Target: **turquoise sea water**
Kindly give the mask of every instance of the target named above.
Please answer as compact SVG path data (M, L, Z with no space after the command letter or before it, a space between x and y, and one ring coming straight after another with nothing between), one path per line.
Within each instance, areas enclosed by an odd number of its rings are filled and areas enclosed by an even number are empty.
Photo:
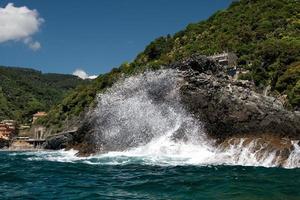
M254 200L257 199L279 199L300 200L300 169L266 168L261 167L229 166L196 166L186 165L176 166L145 164L140 159L107 157L102 159L90 160L85 159L69 160L67 158L55 157L55 153L27 152L0 152L0 199L244 199Z

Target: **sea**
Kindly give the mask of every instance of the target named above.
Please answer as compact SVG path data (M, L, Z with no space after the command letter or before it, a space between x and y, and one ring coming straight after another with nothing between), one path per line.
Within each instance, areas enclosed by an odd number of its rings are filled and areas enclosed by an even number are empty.
M192 164L185 159L161 157L134 156L111 153L103 155L86 157L77 157L74 150L62 151L26 151L20 152L0 151L0 200L13 199L102 199L185 199L260 200L268 199L277 200L300 200L300 168L290 168L232 165L198 164Z

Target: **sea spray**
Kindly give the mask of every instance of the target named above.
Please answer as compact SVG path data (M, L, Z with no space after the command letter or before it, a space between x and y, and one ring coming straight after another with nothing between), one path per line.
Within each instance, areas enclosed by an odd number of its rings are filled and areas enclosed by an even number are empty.
M180 103L180 87L182 80L178 78L177 71L169 69L170 70L162 70L154 72L148 72L143 74L128 78L116 84L104 93L98 96L98 105L93 114L95 119L95 126L94 137L98 147L99 145L104 151L109 151L126 150L130 148L148 144L151 140L167 135L174 140L184 141L187 143L202 144L207 140L201 123L188 114Z

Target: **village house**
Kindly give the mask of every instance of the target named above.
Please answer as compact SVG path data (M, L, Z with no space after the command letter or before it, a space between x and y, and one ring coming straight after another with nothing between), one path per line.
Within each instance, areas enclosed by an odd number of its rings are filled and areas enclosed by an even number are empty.
M47 116L47 113L45 112L38 112L34 114L32 119L32 123L33 125L35 121L40 118L43 117Z
M8 146L10 149L14 149L16 150L21 149L25 149L40 148L44 141L45 141L46 133L46 129L44 126L33 123L38 119L47 115L47 113L45 112L38 112L33 115L33 116L31 125L22 125L18 126L15 120L4 120L0 122L0 140L4 140L4 141L10 142L4 145Z
M8 140L12 138L15 133L15 129L13 129L8 125L4 123L0 123L0 138L6 140Z
M9 126L9 128L10 128L14 130L18 129L17 128L17 122L14 120L4 120L0 122L3 124L5 124Z
M18 129L18 136L21 137L28 137L30 134L30 128L32 128L28 125L20 125Z
M41 125L34 124L31 126L20 126L18 136L18 138L27 138L39 140L41 139L45 139L46 128L45 127Z

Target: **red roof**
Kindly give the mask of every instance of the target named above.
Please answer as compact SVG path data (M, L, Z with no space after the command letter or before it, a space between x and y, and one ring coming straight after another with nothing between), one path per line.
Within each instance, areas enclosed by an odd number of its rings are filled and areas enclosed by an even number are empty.
M48 114L45 112L38 112L36 113L32 116L38 117L42 116L46 116Z

